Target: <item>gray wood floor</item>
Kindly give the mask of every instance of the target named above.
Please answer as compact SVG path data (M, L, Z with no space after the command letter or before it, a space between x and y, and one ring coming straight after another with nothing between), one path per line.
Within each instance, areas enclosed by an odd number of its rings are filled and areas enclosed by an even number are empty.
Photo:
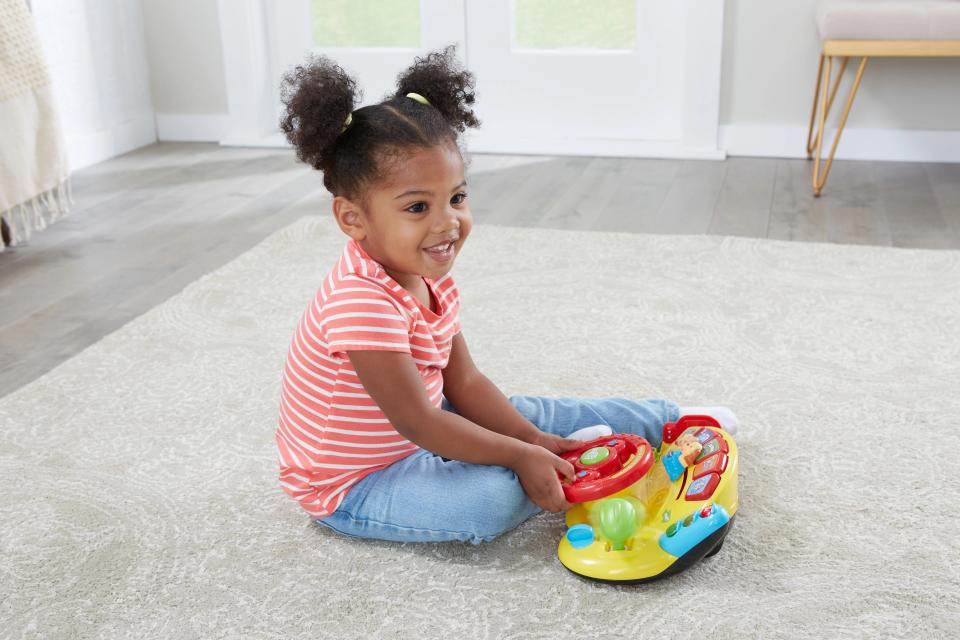
M75 205L71 214L22 245L0 253L0 397L19 388L258 243L272 232L305 215L329 215L329 199L318 173L296 163L290 150L223 148L213 144L164 143L147 147L75 173L73 181ZM822 199L811 197L809 163L801 160L734 158L722 162L573 157L502 156L473 155L468 171L468 192L475 221L483 224L646 233L735 235L790 240L944 249L960 249L960 164L936 164L836 161Z

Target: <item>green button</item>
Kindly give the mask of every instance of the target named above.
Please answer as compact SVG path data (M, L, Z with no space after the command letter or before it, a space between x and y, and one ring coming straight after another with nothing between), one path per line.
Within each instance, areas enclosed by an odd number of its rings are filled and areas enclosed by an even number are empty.
M676 533L679 528L679 523L672 523L666 530L666 536L671 537L676 534Z
M581 455L580 460L581 464L586 465L594 465L603 461L609 457L610 453L607 447L596 447L588 450Z
M714 453L720 449L721 445L719 440L715 439L706 443L703 447L701 452L696 459L695 462L699 462L708 456Z

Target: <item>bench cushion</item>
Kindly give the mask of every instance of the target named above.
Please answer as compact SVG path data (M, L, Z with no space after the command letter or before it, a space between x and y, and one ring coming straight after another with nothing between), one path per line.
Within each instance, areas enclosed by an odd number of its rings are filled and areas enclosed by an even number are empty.
M817 0L816 17L821 40L960 40L960 0Z

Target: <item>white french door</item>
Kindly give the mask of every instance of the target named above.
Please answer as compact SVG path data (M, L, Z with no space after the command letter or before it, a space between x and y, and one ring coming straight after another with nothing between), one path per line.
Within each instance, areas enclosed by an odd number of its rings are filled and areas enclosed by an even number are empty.
M276 129L279 113L278 82L284 71L303 61L310 50L329 55L357 79L364 95L360 106L377 102L395 89L396 76L418 56L454 43L462 63L476 75L477 111L483 126L467 133L467 147L476 152L539 154L722 158L717 139L723 0L455 0L268 0L220 0L231 123L224 144L284 144ZM237 50L251 34L259 46Z
M455 43L462 60L465 43L463 0L404 0L392 0L412 7L415 11L405 25L398 25L398 29L413 29L418 32L409 37L402 33L391 33L387 24L378 32L366 35L367 40L388 37L401 41L378 46L364 43L351 46L343 42L334 46L318 41L314 22L327 18L323 8L327 3L308 0L265 0L271 49L271 77L279 79L285 70L302 62L309 51L328 55L356 79L363 95L361 106L381 101L387 92L394 93L396 76L411 64L416 56ZM349 25L339 31L325 34L327 38L345 40L350 38ZM367 2L373 12L379 6L390 2ZM351 4L355 6L365 4L354 0ZM356 38L362 38L364 34L356 34Z

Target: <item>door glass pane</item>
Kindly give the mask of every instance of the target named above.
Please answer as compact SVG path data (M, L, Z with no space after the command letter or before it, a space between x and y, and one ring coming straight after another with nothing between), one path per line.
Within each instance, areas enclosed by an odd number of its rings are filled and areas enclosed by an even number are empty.
M421 47L420 32L420 0L311 0L313 42L316 47L402 47L417 48Z
M631 49L635 47L636 29L636 0L514 0L515 47L519 48L546 49L570 48L587 49Z

